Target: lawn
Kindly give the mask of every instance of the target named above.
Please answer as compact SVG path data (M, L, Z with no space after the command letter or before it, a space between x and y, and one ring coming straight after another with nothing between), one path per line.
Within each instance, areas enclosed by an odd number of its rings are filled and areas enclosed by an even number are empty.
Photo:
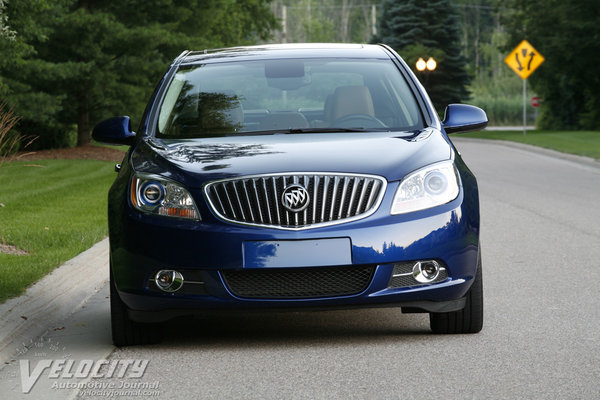
M484 131L459 135L462 137L467 137L500 140L505 140L533 145L566 153L590 157L600 160L600 131L541 131L535 130L527 132L524 136L522 131Z
M107 191L115 177L113 162L88 160L38 160L34 161L6 162L0 166L0 243L12 245L26 252L26 255L0 254L0 303L11 297L18 296L30 285L66 261L87 249L107 235Z

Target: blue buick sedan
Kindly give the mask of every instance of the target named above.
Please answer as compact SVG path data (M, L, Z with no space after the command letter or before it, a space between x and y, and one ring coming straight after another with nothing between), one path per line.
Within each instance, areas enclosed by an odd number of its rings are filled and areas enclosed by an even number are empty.
M360 307L400 307L404 313L428 313L433 333L477 333L483 324L482 272L479 239L479 206L477 182L446 135L484 128L488 120L482 109L462 104L449 104L441 122L425 91L399 55L385 45L334 45L270 45L182 53L169 67L152 96L137 133L132 132L129 117L115 117L96 125L92 136L98 141L130 146L109 192L110 296L113 343L120 346L159 341L162 324L171 318L212 311L247 310L321 310Z

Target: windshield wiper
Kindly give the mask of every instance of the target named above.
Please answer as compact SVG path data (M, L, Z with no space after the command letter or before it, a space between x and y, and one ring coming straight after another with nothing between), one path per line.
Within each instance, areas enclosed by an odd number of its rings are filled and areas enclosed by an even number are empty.
M384 132L390 130L386 128L341 128L332 127L334 128L291 128L283 133L289 133L293 134L300 133L325 133L348 132Z

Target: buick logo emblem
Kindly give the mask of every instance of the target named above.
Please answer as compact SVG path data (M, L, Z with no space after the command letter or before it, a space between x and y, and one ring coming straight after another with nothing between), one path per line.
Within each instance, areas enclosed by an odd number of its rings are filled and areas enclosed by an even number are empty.
M297 184L292 184L284 189L281 199L283 206L288 210L295 213L302 211L309 205L309 200L310 200L308 191L301 185Z

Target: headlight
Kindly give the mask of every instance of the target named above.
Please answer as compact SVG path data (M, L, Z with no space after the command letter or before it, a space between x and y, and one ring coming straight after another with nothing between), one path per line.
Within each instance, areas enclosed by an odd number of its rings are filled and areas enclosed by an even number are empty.
M164 178L152 175L135 175L132 179L130 191L131 202L135 208L142 212L172 217L199 220L201 219L198 211L193 199L187 190L178 184Z
M446 161L428 166L412 173L403 178L396 192L392 205L391 214L401 214L429 208L447 203L453 200L458 196L459 190L457 175L456 170L452 161Z

